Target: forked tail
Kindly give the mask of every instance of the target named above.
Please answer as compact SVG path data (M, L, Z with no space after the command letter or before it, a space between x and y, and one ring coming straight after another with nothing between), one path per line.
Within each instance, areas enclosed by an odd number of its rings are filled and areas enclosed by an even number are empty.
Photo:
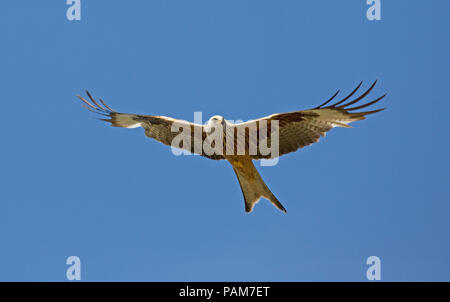
M232 165L237 177L240 184L243 195L245 202L245 212L251 212L255 204L258 203L260 198L263 197L270 201L273 205L282 211L286 213L287 211L269 189L259 174L250 158L240 158L237 160L229 161Z

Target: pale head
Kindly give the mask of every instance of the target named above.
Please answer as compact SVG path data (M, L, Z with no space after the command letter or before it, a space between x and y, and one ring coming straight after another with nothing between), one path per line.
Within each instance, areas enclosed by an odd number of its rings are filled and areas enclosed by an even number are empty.
M213 129L211 128L217 128L221 127L223 129L225 128L225 124L226 122L223 116L217 115L215 115L211 117L206 124L205 129L208 133L209 132Z

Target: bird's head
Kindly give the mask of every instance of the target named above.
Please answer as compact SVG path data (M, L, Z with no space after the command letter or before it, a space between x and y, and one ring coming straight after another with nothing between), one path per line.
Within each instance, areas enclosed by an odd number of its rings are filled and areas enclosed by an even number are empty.
M225 121L224 117L223 117L219 115L214 115L216 116L212 116L208 121L206 125L206 132L210 133L212 129L221 127L222 130L224 130L226 121Z

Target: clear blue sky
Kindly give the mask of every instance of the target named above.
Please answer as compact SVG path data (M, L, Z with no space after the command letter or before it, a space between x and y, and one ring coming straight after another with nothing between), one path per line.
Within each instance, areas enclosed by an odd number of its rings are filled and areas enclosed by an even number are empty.
M450 40L449 1L382 1L382 20L371 22L366 19L367 1L263 1L259 0L207 1L82 1L81 21L67 21L65 1L5 1L0 4L1 167L0 172L0 281L65 281L68 255L81 257L83 281L366 281L366 258L373 255L381 258L383 281L450 281L450 189L449 184ZM230 165L197 157L175 157L168 147L144 137L142 129L117 129L97 120L81 107L75 96L87 89L119 111L171 116L192 121L194 111L202 111L205 119L216 113L231 119L252 119L278 112L306 109L318 105L340 88L349 93L362 79L366 86L374 79L380 79L372 97L388 94L382 104L387 110L355 124L355 129L334 129L317 144L285 156L273 167L257 167L268 185L289 211L284 215L264 199L247 215L240 189Z

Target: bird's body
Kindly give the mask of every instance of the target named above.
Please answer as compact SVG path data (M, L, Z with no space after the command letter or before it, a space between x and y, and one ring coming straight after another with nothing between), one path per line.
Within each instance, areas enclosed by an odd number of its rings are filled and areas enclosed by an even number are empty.
M244 199L246 212L250 212L262 196L267 199L280 210L287 212L283 206L268 188L253 164L253 160L273 159L318 141L326 132L335 127L342 127L351 128L348 123L364 119L366 115L378 112L384 109L361 112L351 112L369 106L382 99L384 95L373 101L359 106L349 108L349 106L356 103L365 97L374 87L376 82L363 94L350 102L346 102L359 88L362 83L346 97L333 105L326 106L338 93L320 106L307 110L276 114L242 123L234 124L217 115L210 118L206 125L197 124L168 117L120 113L113 110L100 99L98 103L87 91L90 102L79 96L87 109L109 117L101 120L110 122L112 126L127 128L144 127L146 137L155 139L173 148L200 155L213 160L226 160L231 164L240 184Z

